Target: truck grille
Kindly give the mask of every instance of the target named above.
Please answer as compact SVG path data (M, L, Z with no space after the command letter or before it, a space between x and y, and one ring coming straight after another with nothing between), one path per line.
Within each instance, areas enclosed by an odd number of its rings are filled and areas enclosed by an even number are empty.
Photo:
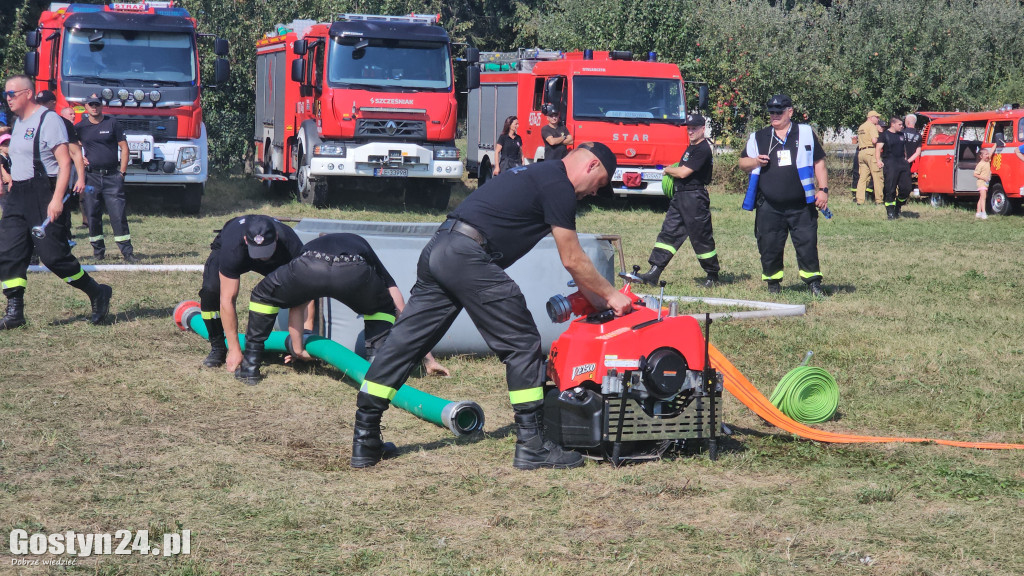
M177 117L172 116L156 118L152 117L114 116L120 123L122 128L127 132L151 134L156 142L163 142L177 137Z
M376 119L362 119L357 122L356 137L388 138L406 138L425 139L426 135L425 121Z

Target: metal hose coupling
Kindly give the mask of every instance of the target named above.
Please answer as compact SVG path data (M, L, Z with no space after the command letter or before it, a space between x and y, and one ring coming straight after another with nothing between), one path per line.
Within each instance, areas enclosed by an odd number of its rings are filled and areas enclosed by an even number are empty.
M444 424L457 436L470 434L482 430L484 425L484 413L481 407L475 402L462 400L464 401L453 401L449 403L443 408L441 417Z
M570 319L573 315L582 316L594 313L595 309L581 292L578 291L566 296L559 294L551 297L546 304L546 310L550 319L554 323L561 323Z

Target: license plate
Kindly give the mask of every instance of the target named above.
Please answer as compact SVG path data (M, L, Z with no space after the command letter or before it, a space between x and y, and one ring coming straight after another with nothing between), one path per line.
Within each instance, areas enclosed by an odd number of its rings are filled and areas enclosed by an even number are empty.
M151 148L151 143L148 141L129 141L128 146L130 151L149 151Z
M374 168L374 176L385 177L408 177L408 169L390 168Z

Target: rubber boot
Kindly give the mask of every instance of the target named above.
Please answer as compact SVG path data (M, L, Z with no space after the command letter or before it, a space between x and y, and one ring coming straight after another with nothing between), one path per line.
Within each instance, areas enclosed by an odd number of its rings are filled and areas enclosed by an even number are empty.
M897 217L895 215L896 209L895 205L887 205L886 207L887 219L889 220L893 220Z
M109 311L109 307L112 294L112 289L109 285L99 284L94 294L90 296L92 315L91 313L90 321L93 325L97 325L103 322Z
M652 286L657 286L659 282L660 276L664 269L656 265L651 265L650 271L637 275L646 284Z
M382 412L360 408L356 413L353 434L352 454L349 465L353 468L361 468L372 467L382 460L392 457L397 454L397 449L393 443L383 441L380 426ZM360 396L366 394L361 392Z
M515 468L522 470L533 470L541 468L567 469L582 466L584 462L583 456L579 453L564 449L560 446L550 441L546 441L543 436L542 409L529 412L515 413L515 419L518 437L513 464Z
M223 366L226 362L227 350L224 331L220 318L209 318L203 320L206 327L209 341L211 346L211 350L207 357L202 361L203 366L210 368L215 368Z
M4 330L16 328L22 326L26 323L24 316L24 300L22 296L16 297L9 297L7 303L6 312L3 318L0 318L0 330Z
M252 343L247 340L241 364L235 369L235 378L240 381L250 386L256 386L262 378L260 372L260 368L264 346L263 343Z

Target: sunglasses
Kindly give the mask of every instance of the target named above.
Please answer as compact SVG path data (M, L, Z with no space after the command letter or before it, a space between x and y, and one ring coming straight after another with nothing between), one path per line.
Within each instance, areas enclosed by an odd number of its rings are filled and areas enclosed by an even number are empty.
M3 96L7 99L12 99L20 93L29 91L32 89L22 89L20 90L10 90L3 92Z

